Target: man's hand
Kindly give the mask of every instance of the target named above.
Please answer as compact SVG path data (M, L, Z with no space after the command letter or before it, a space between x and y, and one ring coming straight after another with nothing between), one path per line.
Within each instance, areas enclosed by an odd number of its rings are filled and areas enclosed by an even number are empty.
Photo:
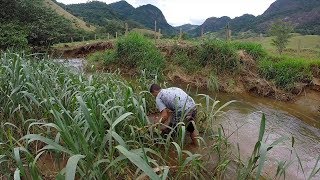
M158 122L162 123L166 122L169 118L169 109L165 108L167 109L163 109L165 110L161 111L160 118Z
M170 113L169 109L165 108L167 109L165 109L162 111L161 112L160 116L156 121L155 123L160 123L165 124L161 126L160 129L161 130L163 130L167 128L167 125L168 127L170 123L170 119L169 116L170 118Z

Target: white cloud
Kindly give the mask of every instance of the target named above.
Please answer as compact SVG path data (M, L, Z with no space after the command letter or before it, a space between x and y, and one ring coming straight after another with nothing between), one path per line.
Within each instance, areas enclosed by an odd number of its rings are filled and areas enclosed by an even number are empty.
M136 7L147 4L152 4L158 7L162 11L168 22L170 24L174 26L180 25L188 23L195 24L203 24L204 20L210 17L215 17L228 16L232 18L246 14L252 14L256 16L261 14L276 0L187 0L127 0L128 3ZM84 3L89 0L57 0L60 2L68 4L80 3ZM109 4L120 0L100 0Z

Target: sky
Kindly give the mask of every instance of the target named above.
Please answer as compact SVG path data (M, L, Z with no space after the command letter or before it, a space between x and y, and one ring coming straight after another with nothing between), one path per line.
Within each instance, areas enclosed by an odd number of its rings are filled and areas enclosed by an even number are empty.
M201 25L207 18L212 17L217 17L228 16L232 18L240 16L244 14L252 14L256 16L261 14L276 0L125 0L130 4L135 7L137 7L148 4L152 4L160 9L164 15L168 23L173 26L177 26L190 23L190 24ZM88 2L88 0L56 0L65 4L72 4L83 3ZM119 1L120 0L99 0L108 4Z

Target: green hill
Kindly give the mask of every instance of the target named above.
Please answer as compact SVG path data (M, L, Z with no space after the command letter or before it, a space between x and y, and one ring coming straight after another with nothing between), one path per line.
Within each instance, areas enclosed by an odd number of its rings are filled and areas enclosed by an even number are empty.
M125 18L128 18L135 10L135 8L131 5L125 1L120 1L118 2L117 2L109 4L109 7L120 15Z
M95 1L90 2L77 4L65 5L66 10L78 17L82 17L86 21L101 26L109 26L112 21L112 27L115 27L114 24L123 24L122 26L124 27L124 23L128 23L130 29L137 28L146 28L150 30L154 30L154 22L157 21L157 29L160 28L163 33L173 35L176 31L172 26L168 24L165 18L160 9L150 4L142 6L135 8L131 5L124 1L120 1L115 3L107 4L103 2ZM122 28L118 27L121 32Z
M55 1L49 0L44 0L45 4L46 5L53 10L58 14L71 21L73 25L73 27L85 30L86 31L94 31L96 28L93 26L76 17L68 12L58 5Z
M68 11L72 14L78 17L82 17L85 21L93 23L97 25L103 26L110 20L123 20L120 15L111 9L106 3L97 1L92 1L92 2L76 4L67 5L65 6L67 11Z
M159 29L160 28L163 33L166 34L174 34L176 31L172 26L168 24L165 18L160 9L152 5L148 4L149 5L144 5L137 8L133 12L129 17L129 18L142 24L146 27L150 29L154 29L155 21L157 22L157 29Z
M178 26L174 28L178 31L180 31L180 29L184 32L188 32L193 30L199 27L197 26L199 25L186 24L179 26Z
M0 49L15 48L24 48L28 46L39 47L43 47L48 46L54 43L65 42L70 41L70 37L72 37L76 40L81 38L86 35L86 31L75 27L70 20L56 13L60 10L53 2L46 0L3 0L0 4ZM52 8L56 6L56 9Z

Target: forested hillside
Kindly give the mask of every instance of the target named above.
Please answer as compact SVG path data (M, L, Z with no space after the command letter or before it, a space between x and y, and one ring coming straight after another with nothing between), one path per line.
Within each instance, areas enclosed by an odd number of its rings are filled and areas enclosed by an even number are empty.
M71 36L75 38L79 37L80 38L79 34L83 35L87 32L73 28L71 22L63 17L59 15L51 9L44 5L44 0L1 0L0 7L0 49L15 48L24 48L28 46L35 46L42 47L47 46L54 43L63 42L69 41Z
M161 10L154 6L149 4L145 5L135 8L129 4L125 1L121 1L111 4L107 4L103 2L97 1L90 2L77 4L63 5L65 9L78 17L82 17L86 21L101 26L106 27L107 29L111 28L113 32L117 31L122 32L124 28L124 24L127 23L130 29L135 28L146 28L152 30L154 30L155 21L157 21L157 29L161 29L164 34L168 34L170 35L175 34L176 30L172 26L168 24Z
M58 15L62 16L70 21L71 21L72 24L74 28L78 29L82 29L86 31L93 31L97 28L91 24L88 23L68 12L63 8L64 5L62 4L63 6L60 6L61 3L56 2L58 1L52 0L44 0L44 4L51 9L55 11Z

